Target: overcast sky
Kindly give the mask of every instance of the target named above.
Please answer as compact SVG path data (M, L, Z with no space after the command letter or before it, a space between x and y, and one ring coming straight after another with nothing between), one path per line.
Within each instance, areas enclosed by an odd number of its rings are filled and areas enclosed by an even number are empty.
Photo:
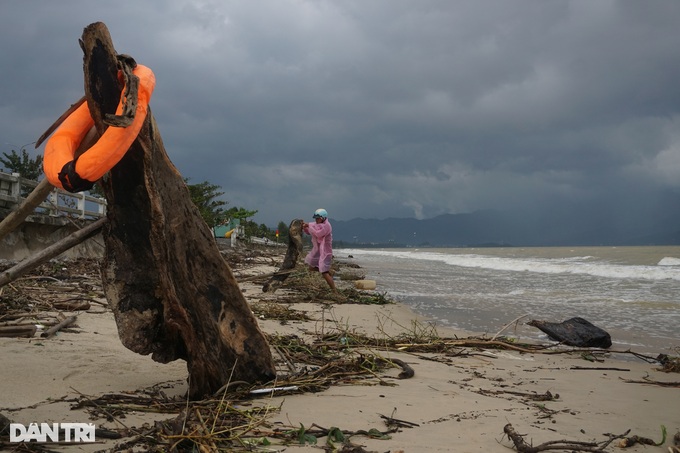
M245 1L212 0L56 1L0 1L0 153L34 141L71 104L83 95L82 52L77 42L88 23L105 22L118 52L129 54L156 73L157 85L151 103L168 155L182 175L194 183L205 181L221 186L230 205L259 210L254 220L272 226L298 217L309 218L316 208L325 207L333 219L405 217L427 218L446 213L463 213L482 209L556 205L566 201L639 205L680 190L680 0L615 1L429 0L285 0Z

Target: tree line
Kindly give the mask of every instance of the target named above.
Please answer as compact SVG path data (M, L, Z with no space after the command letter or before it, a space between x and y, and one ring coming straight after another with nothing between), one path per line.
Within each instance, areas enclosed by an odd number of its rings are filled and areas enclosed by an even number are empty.
M189 191L191 199L198 209L203 219L213 231L217 227L226 224L231 220L238 219L244 230L246 238L253 237L267 238L272 241L287 243L288 239L288 225L282 221L278 223L277 228L273 230L263 223L258 224L250 219L259 211L235 206L227 208L229 203L221 198L224 194L221 187L206 181L194 184L189 184L190 178L185 178L184 181ZM23 146L18 152L13 149L9 153L3 152L0 162L8 172L20 174L24 178L37 181L43 176L43 158L40 154L33 159ZM103 193L97 184L89 191L90 195L103 197Z

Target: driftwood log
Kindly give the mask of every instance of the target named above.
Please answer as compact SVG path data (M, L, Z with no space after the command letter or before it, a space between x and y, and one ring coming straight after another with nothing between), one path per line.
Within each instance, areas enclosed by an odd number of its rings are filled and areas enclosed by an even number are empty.
M303 251L302 238L302 229L303 219L295 219L289 224L288 247L282 265L263 286L263 292L274 292L286 279L295 268L298 260Z
M60 330L69 326L74 323L77 319L77 315L73 315L63 320L57 324L46 330L41 334L41 337L46 338L50 338Z
M105 255L102 264L103 287L116 319L120 339L127 348L142 355L151 354L154 361L165 363L178 359L186 359L189 375L189 397L198 398L212 394L231 379L251 382L272 380L276 375L269 346L229 267L220 254L212 233L192 201L183 179L167 156L157 124L150 109L136 140L121 161L100 182L108 203L108 221L104 227ZM118 58L107 28L103 23L94 23L85 28L81 42L84 59L85 94L98 134L104 133L106 115L115 112L121 93L116 71L136 64L132 58Z
M0 337L25 337L30 338L34 336L38 328L34 325L18 325L16 326L0 326Z

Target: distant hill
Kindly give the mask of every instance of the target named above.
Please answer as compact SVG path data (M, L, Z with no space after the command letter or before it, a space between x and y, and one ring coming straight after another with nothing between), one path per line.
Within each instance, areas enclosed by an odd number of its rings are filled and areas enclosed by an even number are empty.
M549 210L523 211L480 211L462 214L448 214L428 219L419 220L412 218L367 219L359 218L347 221L332 220L335 246L376 246L387 247L422 246L443 247L537 246L618 245L680 245L680 209L644 215L635 215L625 210L620 210L578 206L566 206Z

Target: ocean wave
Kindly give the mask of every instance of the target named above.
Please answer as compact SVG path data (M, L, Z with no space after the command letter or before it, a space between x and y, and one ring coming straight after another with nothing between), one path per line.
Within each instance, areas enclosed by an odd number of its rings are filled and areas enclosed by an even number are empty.
M529 272L549 274L577 274L616 279L636 279L657 281L668 280L680 281L680 273L673 267L680 264L680 259L667 257L661 260L658 266L628 265L594 260L592 256L561 258L519 258L472 254L450 254L434 252L412 251L406 250L400 251L351 249L346 251L354 255L390 257L396 259L438 261L448 265L455 266L513 272Z

